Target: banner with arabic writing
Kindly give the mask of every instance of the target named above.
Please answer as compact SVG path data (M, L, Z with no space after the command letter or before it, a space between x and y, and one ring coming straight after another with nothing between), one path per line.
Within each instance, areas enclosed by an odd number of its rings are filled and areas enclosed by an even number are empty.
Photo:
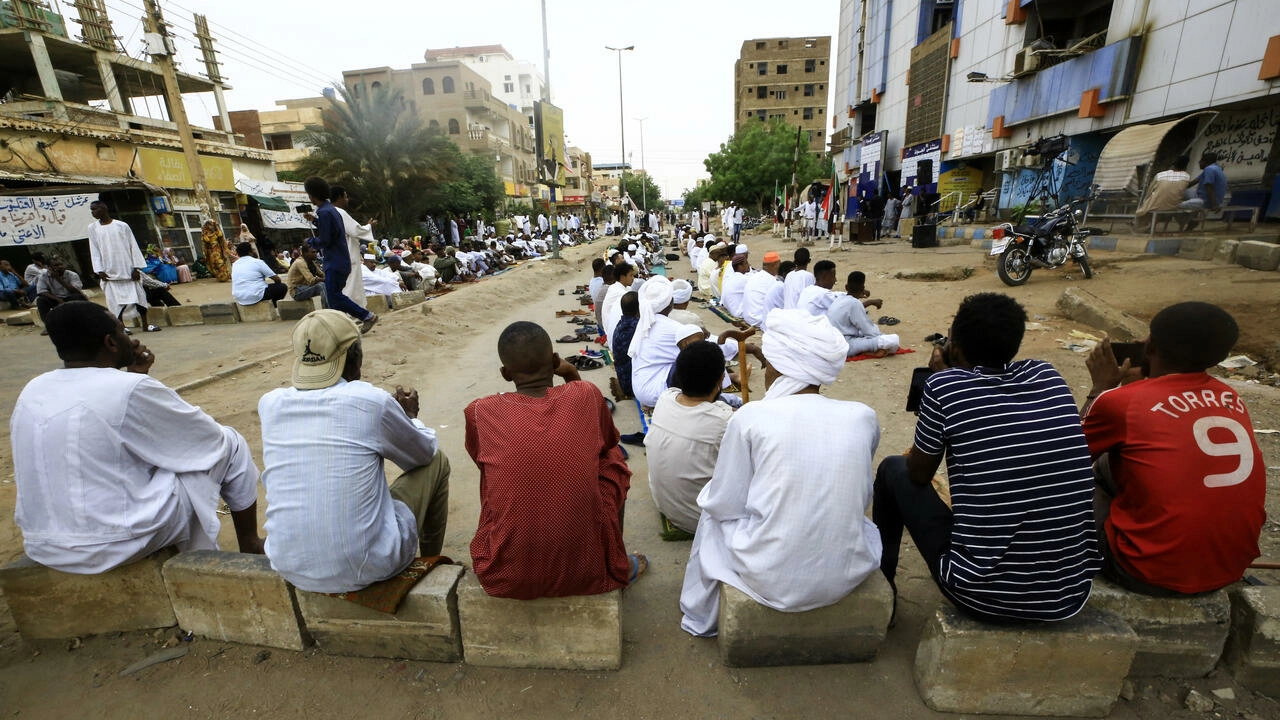
M36 245L87 239L87 228L93 221L89 208L90 203L98 198L96 194L76 194L72 195L30 196L0 196L0 246Z

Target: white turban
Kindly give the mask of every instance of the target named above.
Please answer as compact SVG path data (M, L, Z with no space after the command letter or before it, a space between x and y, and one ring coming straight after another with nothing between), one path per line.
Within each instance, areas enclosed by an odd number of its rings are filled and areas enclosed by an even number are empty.
M748 246L744 244L737 244L734 253L738 255L748 254L749 252Z
M672 299L673 303L678 304L686 303L690 301L692 294L692 285L686 280L682 279L678 279L672 282Z
M677 343L678 343L694 335L705 334L701 327L689 324L681 324L676 331L675 338Z
M833 327L825 315L810 315L802 309L774 309L768 313L766 320L768 331L762 340L762 349L766 359L781 376L776 379L765 395L766 400L792 395L811 385L827 385L835 381L844 366L848 350L848 343L840 332Z
M627 250L629 252L634 252L636 249L636 245L633 243L629 244L628 243Z
M666 276L655 275L644 282L639 291L639 319L627 354L634 359L638 357L641 347L648 336L654 324L656 316L670 305L672 301L672 288L670 280Z

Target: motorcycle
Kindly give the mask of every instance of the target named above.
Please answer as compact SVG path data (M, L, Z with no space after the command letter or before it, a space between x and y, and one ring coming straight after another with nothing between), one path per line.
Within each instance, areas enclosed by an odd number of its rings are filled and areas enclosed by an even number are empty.
M1051 269L1061 267L1072 259L1079 265L1085 279L1090 279L1093 273L1089 263L1087 239L1092 233L1078 225L1083 213L1078 207L1094 199L1095 195L1065 204L1025 224L1004 223L993 230L993 241L990 255L998 256L997 273L1002 282L1010 286L1018 286L1027 283L1034 268Z

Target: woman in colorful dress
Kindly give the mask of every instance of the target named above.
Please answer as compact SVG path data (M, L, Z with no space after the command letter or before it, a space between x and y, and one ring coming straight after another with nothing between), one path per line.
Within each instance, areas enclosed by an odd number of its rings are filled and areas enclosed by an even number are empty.
M214 219L207 220L202 229L202 236L205 258L205 263L211 275L220 282L228 282L231 278L230 266L227 257L226 240L218 224Z

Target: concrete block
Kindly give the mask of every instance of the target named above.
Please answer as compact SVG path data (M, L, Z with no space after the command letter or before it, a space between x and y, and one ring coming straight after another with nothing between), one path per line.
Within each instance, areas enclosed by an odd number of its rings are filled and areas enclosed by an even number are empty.
M234 324L238 322L238 317L234 303L212 303L200 305L199 308L205 325L213 325Z
M1233 239L1226 239L1221 241L1212 259L1214 263L1227 264L1235 264L1236 258L1240 241Z
M299 320L317 309L310 299L302 301L288 300L281 300L278 302L277 309L279 317L282 321L294 321Z
M721 583L718 645L723 664L732 667L745 667L862 662L873 661L885 638L893 607L893 591L881 572L873 572L858 588L834 605L803 612L783 612L761 605L735 587Z
M1225 590L1188 598L1154 598L1130 592L1111 583L1099 576L1094 579L1089 606L1116 614L1134 630L1139 640L1138 650L1129 673L1130 677L1157 676L1175 678L1203 677L1213 670L1221 656L1229 628L1231 603Z
M621 590L598 595L516 600L490 597L473 573L467 573L458 584L458 606L465 660L468 664L493 667L583 670L617 670L621 665L622 649Z
M24 556L0 570L0 584L19 632L26 640L57 639L113 632L173 626L177 621L161 574L162 564L177 553L172 549L165 549L134 563L95 575L70 574L47 568Z
M1237 586L1230 591L1232 610L1231 630L1224 655L1227 664L1239 684L1253 691L1275 698L1280 698L1280 586Z
M273 305L268 301L262 301L251 305L242 305L238 303L235 304L235 309L238 321L243 323L256 322L268 322L280 319L279 315Z
M1256 270L1273 271L1280 267L1280 244L1254 240L1239 241L1236 257L1236 263L1242 266Z
M465 570L461 565L442 565L435 568L410 591L395 614L382 613L339 598L297 590L298 603L307 629L319 647L325 652L351 656L399 658L438 662L457 662L463 660L463 653L458 611L457 585Z
M1088 239L1088 246L1090 250L1115 251L1117 248L1117 238L1114 236L1090 236Z
M379 295L366 296L366 309L376 314L382 314L390 311L390 307L387 296Z
M1178 238L1154 238L1147 241L1145 252L1149 254L1156 254L1166 256L1174 256L1178 254L1182 241Z
M412 306L426 301L425 292L420 290L397 293L391 296L391 301L392 309L398 310L403 308Z
M1057 307L1064 316L1070 319L1108 333L1113 341L1128 342L1143 340L1149 333L1148 325L1137 318L1112 306L1091 293L1078 288L1073 287L1065 290L1057 303Z
M1148 252L1149 239L1145 237L1117 237L1114 251L1133 254L1143 254Z
M5 318L5 323L10 326L30 326L35 324L33 316L37 315L36 311L22 311L10 315Z
M293 589L272 569L266 556L217 551L194 551L181 554L165 563L163 570L164 582L179 625L187 631L216 640L297 650L301 650L308 644L297 612Z
M1071 620L1043 624L987 625L965 617L949 604L939 609L926 624L915 657L914 678L921 696L931 709L943 712L1043 716L1106 717L1115 703L1139 643L1137 636L1117 615L1087 607Z
M1200 237L1196 238L1183 238L1177 254L1180 258L1205 261L1212 260L1222 240L1221 238Z
M169 325L168 316L168 307L148 307L147 323L159 327L164 327Z
M189 305L168 307L167 317L169 324L175 327L201 325L205 323L200 306Z
M960 246L967 245L971 242L968 239L964 238L962 233L955 233L954 235L947 237L938 237L938 246L943 247Z

